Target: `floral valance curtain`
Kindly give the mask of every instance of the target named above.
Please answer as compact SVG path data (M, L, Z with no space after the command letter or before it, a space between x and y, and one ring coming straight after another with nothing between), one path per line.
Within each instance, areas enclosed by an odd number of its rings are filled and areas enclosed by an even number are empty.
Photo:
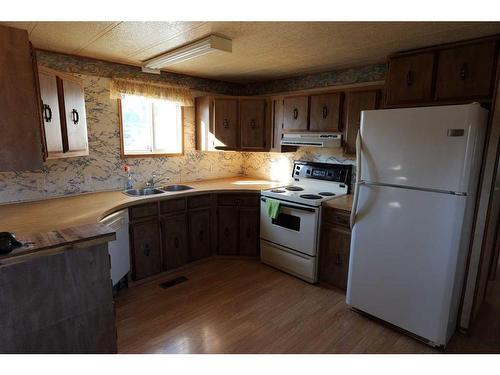
M115 79L117 78L111 80L110 91L110 95L112 99L120 99L122 94L138 95L147 97L172 101L176 102L182 106L193 106L193 99L189 89L188 88L171 86L157 83L138 81L123 79Z

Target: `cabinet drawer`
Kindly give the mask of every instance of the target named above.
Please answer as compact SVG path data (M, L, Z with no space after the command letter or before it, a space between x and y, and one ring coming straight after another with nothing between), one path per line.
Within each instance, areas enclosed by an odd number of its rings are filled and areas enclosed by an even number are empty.
M184 198L178 198L180 199L175 199L167 200L160 202L160 213L163 214L167 214L176 212L183 211L186 209L186 199Z
M337 225L342 226L348 228L350 227L350 213L346 211L339 210L328 208L324 211L323 219L325 223L332 225Z
M148 203L150 204L145 204L129 208L129 212L130 220L133 220L141 218L149 217L157 215L158 211L157 203Z
M193 209L193 208L210 207L211 205L212 197L209 193L205 195L201 195L190 197L188 199L188 208Z
M454 48L446 49L439 52L439 59L437 72L436 91L435 95L437 100L444 99L463 99L477 97L481 97L490 95L493 85L494 62L495 58L496 44L494 40L486 43L475 44Z
M260 194L218 194L218 204L222 206L258 206L259 204Z

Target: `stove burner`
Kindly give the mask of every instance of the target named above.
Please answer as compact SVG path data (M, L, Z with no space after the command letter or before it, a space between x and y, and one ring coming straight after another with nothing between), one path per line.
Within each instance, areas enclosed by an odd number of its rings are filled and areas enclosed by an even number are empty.
M322 197L318 195L312 194L304 194L300 195L301 198L308 199L321 199Z
M292 191L303 191L304 189L300 187L294 186L289 186L284 188L287 190Z
M274 189L272 190L271 191L271 192L276 193L285 193L285 190L281 189Z
M336 193L328 192L322 192L318 193L319 195L327 197L325 196L334 196L335 194Z

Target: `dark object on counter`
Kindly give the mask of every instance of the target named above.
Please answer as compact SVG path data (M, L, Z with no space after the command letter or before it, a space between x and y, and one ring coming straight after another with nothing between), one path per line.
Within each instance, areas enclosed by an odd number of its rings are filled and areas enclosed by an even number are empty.
M19 247L23 246L21 242L17 241L14 234L9 232L0 232L0 254L7 254L11 252L13 250Z

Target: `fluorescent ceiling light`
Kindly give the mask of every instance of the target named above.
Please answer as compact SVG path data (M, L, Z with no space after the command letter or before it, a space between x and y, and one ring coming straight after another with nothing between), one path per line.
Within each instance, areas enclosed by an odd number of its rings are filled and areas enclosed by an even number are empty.
M207 37L184 46L170 51L148 60L144 62L142 67L144 72L153 72L165 67L181 62L183 62L208 53L218 51L232 52L232 40L214 35L211 35Z

